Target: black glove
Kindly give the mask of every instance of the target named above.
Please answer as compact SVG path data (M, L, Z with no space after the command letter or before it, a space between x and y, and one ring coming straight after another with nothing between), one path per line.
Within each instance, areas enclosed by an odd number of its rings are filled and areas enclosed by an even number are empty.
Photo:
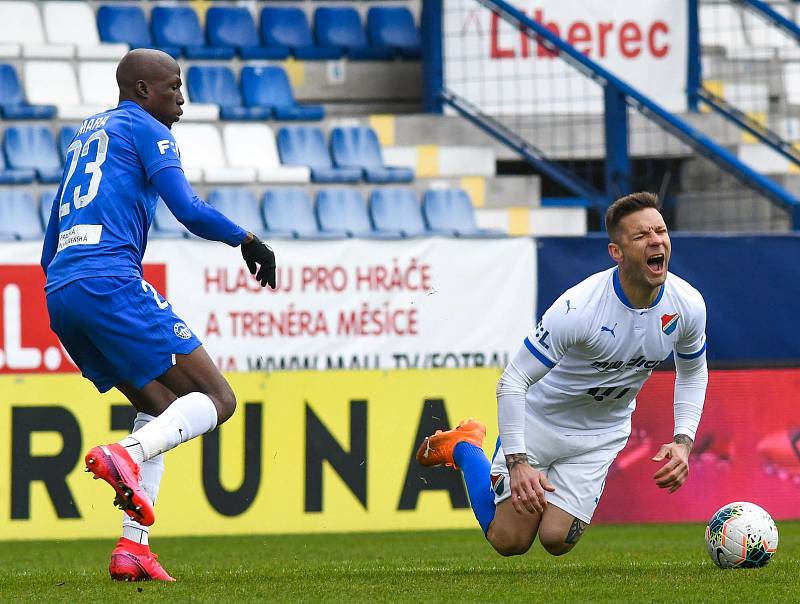
M241 244L241 252L244 259L251 274L253 274L263 287L268 284L274 290L276 287L276 267L275 254L269 246L254 235L251 241Z

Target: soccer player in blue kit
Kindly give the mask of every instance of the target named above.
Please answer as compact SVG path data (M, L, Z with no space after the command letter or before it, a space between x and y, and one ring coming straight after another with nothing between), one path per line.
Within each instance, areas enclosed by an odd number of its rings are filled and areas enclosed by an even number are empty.
M148 282L143 280L142 261L158 195L182 224L199 237L240 247L245 262L262 286L275 287L275 255L267 245L195 196L183 173L178 148L169 130L182 114L180 66L168 55L157 50L141 49L130 51L118 64L116 75L120 95L117 107L86 119L68 149L64 174L54 199L44 242L41 263L46 275L46 294L51 327L81 371L102 393L117 387L138 410L132 433L117 443L93 447L85 457L88 471L111 484L116 493L115 504L126 512L122 535L111 556L110 573L115 580L174 580L161 566L149 547L148 532L155 519L153 509L164 468L163 454L182 443L212 430L232 416L237 402L231 388L196 337Z

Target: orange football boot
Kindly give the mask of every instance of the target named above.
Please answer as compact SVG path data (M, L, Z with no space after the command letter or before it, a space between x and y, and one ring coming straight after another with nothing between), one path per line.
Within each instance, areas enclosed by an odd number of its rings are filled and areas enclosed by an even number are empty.
M157 561L158 556L151 551L148 545L139 544L122 536L118 541L112 553L109 568L112 579L119 581L143 581L147 580L176 581L163 568Z
M114 500L114 505L121 509L132 519L145 526L151 526L155 520L152 504L140 484L140 470L138 465L121 445L115 443L93 447L85 456L86 471L94 474L94 479L101 478L110 484L117 494Z
M425 438L418 450L416 456L417 462L424 466L433 466L444 465L458 469L453 459L453 453L455 446L460 442L465 441L482 448L486 432L486 426L470 417L467 421L463 419L455 429L445 431L437 430L434 435Z

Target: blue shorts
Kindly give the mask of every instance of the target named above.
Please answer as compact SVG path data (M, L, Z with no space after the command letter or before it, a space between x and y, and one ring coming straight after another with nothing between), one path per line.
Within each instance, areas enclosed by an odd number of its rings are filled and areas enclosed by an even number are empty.
M122 382L128 382L139 389L164 373L175 364L175 354L189 354L202 344L174 312L170 304L160 296L150 284L141 279L128 277L90 277L73 281L47 295L47 303L52 329L84 376L93 382L100 392L105 392Z

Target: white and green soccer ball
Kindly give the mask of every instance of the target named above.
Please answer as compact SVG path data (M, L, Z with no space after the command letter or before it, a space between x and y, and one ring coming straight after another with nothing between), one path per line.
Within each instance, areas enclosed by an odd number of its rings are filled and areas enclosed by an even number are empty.
M721 568L754 568L766 565L776 551L778 543L778 531L770 515L762 508L752 503L744 502L733 502L719 509L711 518L706 528L705 537L709 554L714 562Z

